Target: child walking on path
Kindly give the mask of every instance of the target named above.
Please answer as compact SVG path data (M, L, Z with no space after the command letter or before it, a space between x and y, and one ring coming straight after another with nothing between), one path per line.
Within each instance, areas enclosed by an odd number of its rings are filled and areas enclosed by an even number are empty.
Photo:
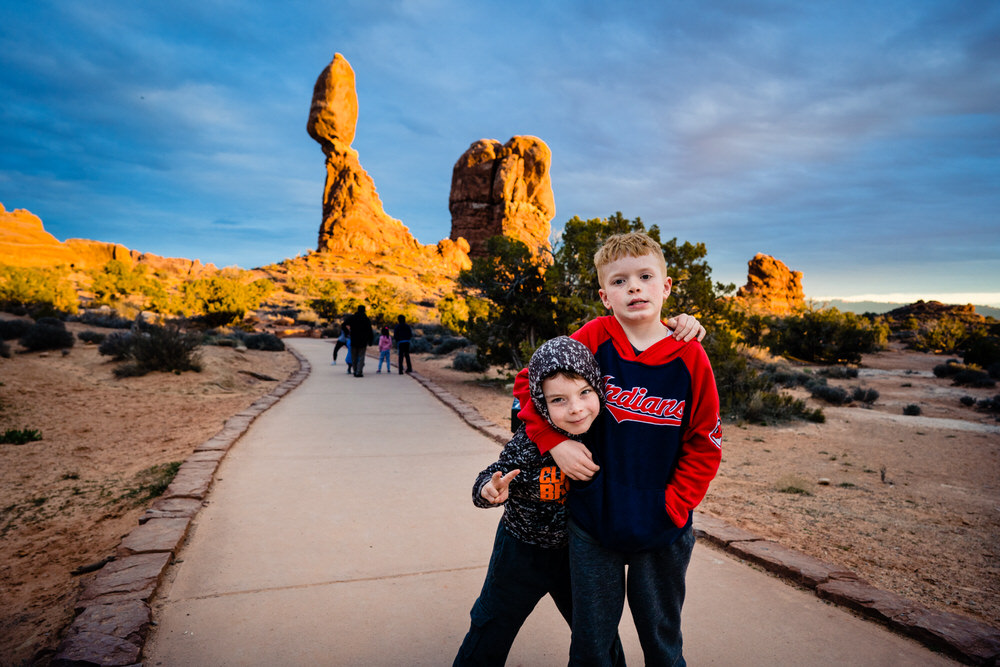
M385 363L387 372L391 373L390 356L390 351L392 343L389 330L387 326L383 326L381 330L381 334L378 341L379 357L378 367L376 372L381 374L383 361Z
M503 449L498 460L479 474L472 491L474 505L484 508L504 505L483 590L471 610L471 625L453 665L457 666L504 665L517 633L530 613L546 593L550 595L567 622L571 622L572 609L567 544L565 498L568 482L549 454L540 454L536 445L529 440L522 425ZM583 345L565 336L546 341L532 356L528 367L531 401L550 426L563 437L578 438L587 432L603 407L602 379L594 355ZM620 641L613 641L608 659L611 664L625 664Z
M570 654L570 665L608 665L626 594L647 665L685 665L682 647L681 616L687 568L694 544L692 518L721 462L721 427L718 396L712 368L700 343L679 341L661 320L661 307L671 290L661 245L643 232L610 236L594 257L602 301L613 315L596 318L571 335L595 354L603 378L606 406L589 448L552 428L530 398L530 372L520 371L513 390L523 406L519 416L525 423L527 436L573 480L568 498L573 627Z

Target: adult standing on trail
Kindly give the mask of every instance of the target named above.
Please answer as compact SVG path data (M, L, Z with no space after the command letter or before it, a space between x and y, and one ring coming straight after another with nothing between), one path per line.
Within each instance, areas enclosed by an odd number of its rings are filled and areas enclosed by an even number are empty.
M350 332L350 346L353 372L355 377L363 377L363 372L366 348L373 342L372 324L366 313L364 304L358 306L356 312L344 321Z
M393 336L397 344L398 370L399 374L403 374L404 357L407 373L413 372L409 353L412 336L412 329L406 322L404 315L398 315L398 324L394 327Z

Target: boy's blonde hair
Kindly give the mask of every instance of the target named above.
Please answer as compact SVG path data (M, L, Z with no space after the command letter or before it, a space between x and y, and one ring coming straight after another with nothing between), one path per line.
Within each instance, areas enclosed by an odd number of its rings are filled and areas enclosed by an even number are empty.
M604 287L603 280L603 267L624 257L641 257L651 254L655 255L659 260L664 278L667 277L666 264L660 244L647 234L643 232L630 232L613 235L607 238L595 254L594 263L602 288Z

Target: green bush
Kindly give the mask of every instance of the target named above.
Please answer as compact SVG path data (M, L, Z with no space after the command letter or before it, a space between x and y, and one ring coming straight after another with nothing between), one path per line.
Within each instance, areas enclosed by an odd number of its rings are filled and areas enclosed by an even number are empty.
M286 350L284 342L279 337L272 333L258 333L247 335L243 337L243 341L248 349L267 351L282 351Z
M74 344L75 339L72 333L66 330L65 324L54 318L42 318L27 330L20 340L20 344L27 349L33 351L40 351L71 348Z
M23 445L29 442L37 441L42 439L42 433L35 429L8 429L0 435L0 443L7 444Z
M89 330L88 330L77 333L77 338L84 342L101 345L107 337L107 334L105 334Z
M880 395L877 390L870 388L855 387L853 390L852 395L853 400L870 405L877 401Z
M834 307L826 310L807 311L802 314L768 320L768 331L762 335L762 343L770 349L772 353L809 362L830 363L860 363L862 354L877 351L886 345L889 329L882 321L873 321L849 312L842 313Z
M957 360L950 360L944 364L939 364L934 367L933 372L936 377L943 378L953 377L967 368L962 364L958 363Z
M480 362L476 354L468 352L460 352L453 357L452 368L459 371L466 372L482 372L486 370L485 366Z
M843 405L851 403L853 399L845 388L827 385L814 384L809 389L813 397L823 400L834 405Z
M163 327L155 326L144 332L134 334L129 338L124 358L126 363L116 368L114 372L117 377L141 376L154 371L178 373L189 370L200 372L201 366L197 349L201 341L200 336L183 332L178 328L173 326Z
M427 338L419 336L415 336L411 339L410 350L411 353L431 353L433 348L431 343Z
M105 340L100 343L98 351L100 355L107 356L111 356L114 360L119 361L126 359L129 355L132 347L132 341L134 334L128 331L114 332L106 337Z
M17 320L0 320L0 340L13 340L21 338L33 324L33 321L19 319Z
M859 369L845 366L835 366L831 367L823 368L817 372L822 376L833 379L850 379L857 378L859 374Z
M992 387L996 386L996 381L991 378L985 371L971 368L966 368L952 376L952 381L953 385L980 388Z
M915 404L907 404L903 409L903 414L909 416L918 416L922 414L922 410L919 405Z
M60 313L74 313L78 311L79 303L76 291L68 279L68 269L33 268L15 267L0 265L0 309L19 314L29 314L35 317Z
M85 311L71 319L85 324L104 328L121 329L130 329L134 323L133 320L122 317L116 313L110 313L98 311Z
M468 339L460 337L444 336L432 349L432 353L435 355L445 355L452 351L466 347L471 344Z
M984 368L1000 367L1000 335L991 335L984 333L978 333L970 336L965 342L965 348L963 360L966 364L974 364Z
M967 407L972 407L976 404L976 400L974 397L966 395L961 397L960 400L961 404Z

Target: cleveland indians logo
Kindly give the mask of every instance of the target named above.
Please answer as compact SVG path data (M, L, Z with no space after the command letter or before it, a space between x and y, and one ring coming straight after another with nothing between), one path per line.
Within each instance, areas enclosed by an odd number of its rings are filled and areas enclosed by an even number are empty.
M685 401L647 395L647 390L643 387L635 387L626 391L621 387L613 383L614 376L604 376L606 391L605 397L608 410L618 423L633 421L659 425L680 426L684 415Z

